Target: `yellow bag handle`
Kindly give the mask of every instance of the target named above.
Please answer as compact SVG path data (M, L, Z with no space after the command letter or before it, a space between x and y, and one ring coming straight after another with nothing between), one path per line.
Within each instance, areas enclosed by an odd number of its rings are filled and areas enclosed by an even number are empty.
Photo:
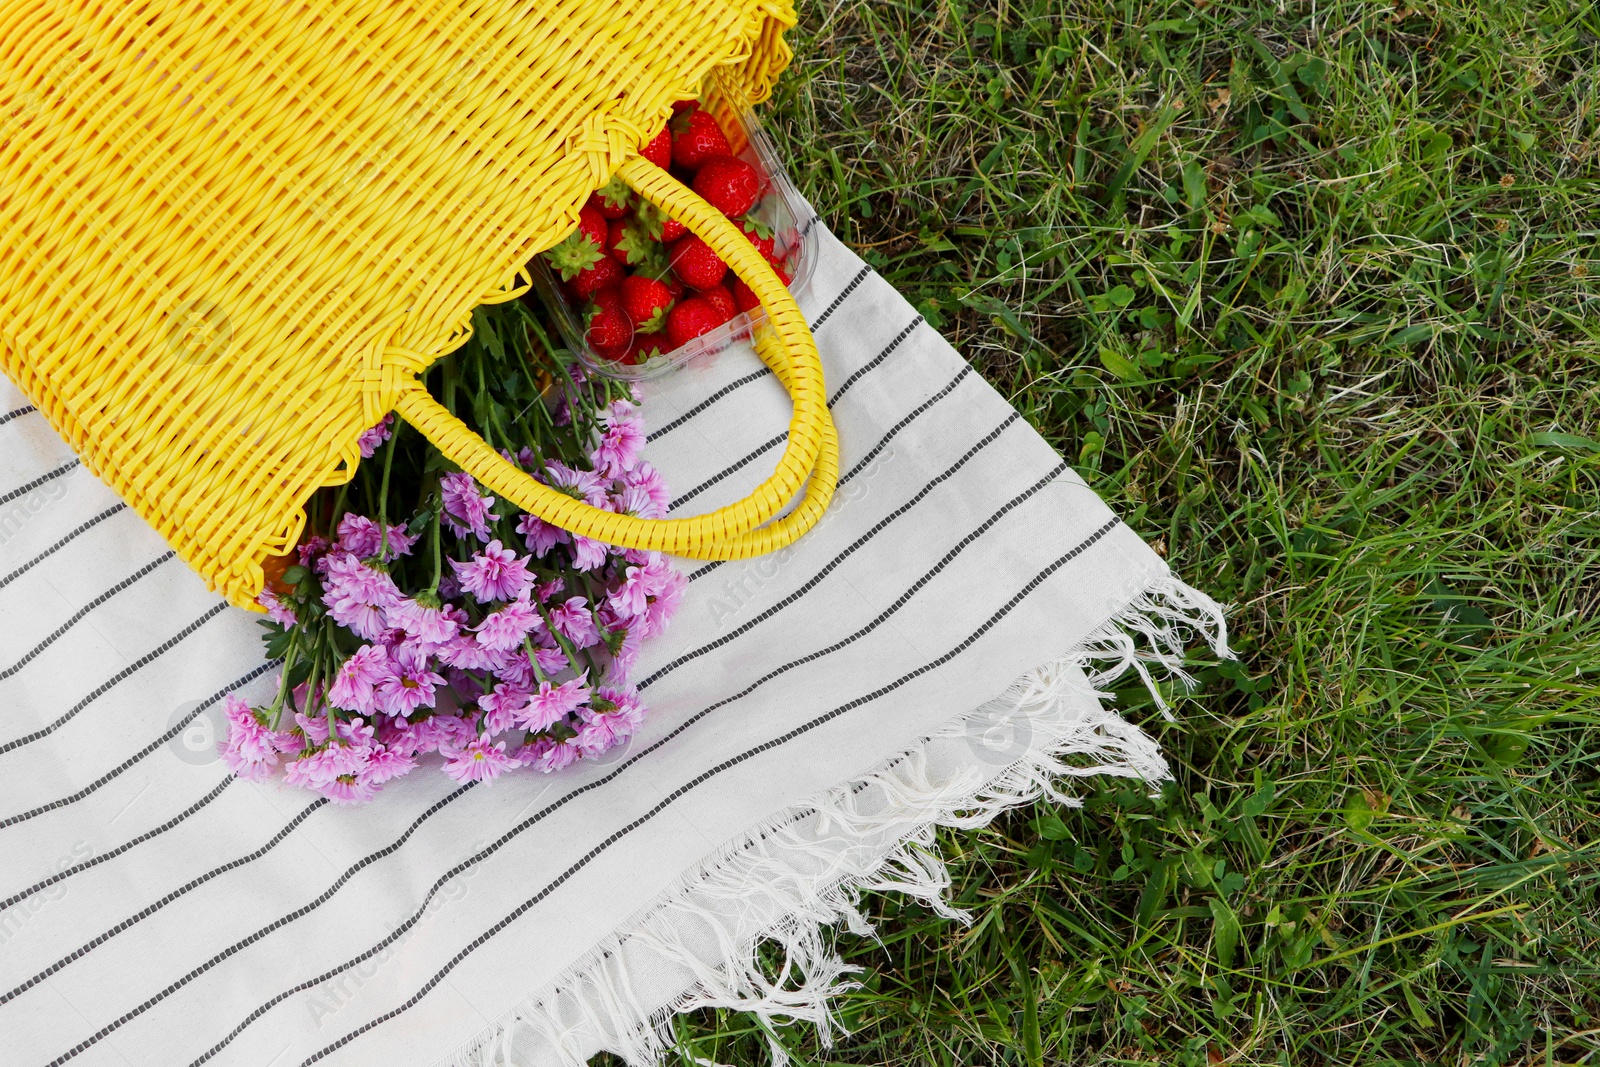
M794 408L785 449L774 473L746 498L707 514L681 519L643 519L597 508L542 484L503 458L430 395L419 379L408 380L394 409L467 473L524 510L570 532L623 547L660 551L702 560L738 559L763 554L789 545L814 525L831 500L838 477L838 443L827 404L820 358L805 319L789 291L770 264L730 220L652 162L636 156L623 164L616 175L706 242L752 290L766 311L768 326L756 340L756 350L788 392ZM790 513L764 527L795 495L806 484L803 500Z

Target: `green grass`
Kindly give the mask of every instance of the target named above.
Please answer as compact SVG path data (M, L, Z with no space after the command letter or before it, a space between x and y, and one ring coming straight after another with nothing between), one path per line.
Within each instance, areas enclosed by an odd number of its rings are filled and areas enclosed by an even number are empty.
M1081 811L1035 807L980 833L942 835L959 899L977 918L967 929L892 896L872 900L883 943L841 940L867 985L843 1004L855 1035L827 1052L801 1027L785 1036L802 1064L1576 1064L1600 1061L1600 345L1599 14L1588 4L1451 1L1417 8L1360 3L838 0L803 4L796 61L766 113L803 187L829 223L925 312L1189 581L1230 603L1240 664L1209 665L1169 726L1135 688L1121 694L1124 709L1160 737L1178 779L1155 801L1124 785L1090 786ZM749 1017L704 1012L681 1021L683 1062L760 1063L767 1057Z

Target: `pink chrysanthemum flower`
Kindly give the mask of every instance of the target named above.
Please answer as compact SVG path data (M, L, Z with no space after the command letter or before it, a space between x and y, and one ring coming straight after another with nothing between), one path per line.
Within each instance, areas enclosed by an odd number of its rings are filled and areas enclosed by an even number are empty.
M420 594L418 599L403 599L385 612L389 622L400 629L417 643L426 646L442 645L456 637L459 631L459 621L444 608L423 603Z
M506 755L506 742L491 742L488 733L483 735L461 748L447 751L443 771L456 781L463 783L471 781L490 781L506 771L519 765L516 757Z
M374 707L374 688L386 674L388 654L383 645L363 645L340 666L328 691L328 700L339 708L370 716Z
M230 771L244 780L259 781L268 776L277 765L279 753L298 747L297 740L273 732L241 698L231 694L224 699L223 710L229 726L227 736L219 746L219 753Z
M541 646L535 648L535 658L539 669L547 675L557 674L571 666L564 651L555 645L547 646Z
M654 514L646 516L643 512L637 512L643 517L664 517L671 503L671 494L663 478L653 465L642 459L632 470L624 473L622 480L625 486L641 490L649 496L654 505L653 510Z
M377 556L382 548L382 530L377 522L369 518L348 512L337 526L338 546L360 560ZM388 550L384 557L387 561L409 554L416 539L408 535L403 526L389 525L388 530Z
M551 607L549 613L550 626L579 648L587 647L598 641L598 633L584 597L571 597L564 602Z
M457 536L475 535L480 541L488 541L491 536L487 523L495 498L482 495L474 479L463 471L443 475L440 482L444 521Z
M474 635L463 633L454 639L436 648L433 653L442 664L465 671L484 671L499 672L515 650L499 650L491 649L480 643Z
M623 484L622 490L614 494L610 503L611 509L620 513L648 519L656 519L666 517L665 509L658 504L645 488Z
M370 776L361 772L353 774L342 775L314 787L316 791L337 804L346 805L365 803L373 799L378 791L376 784Z
M607 424L591 458L596 469L607 477L616 478L636 465L646 440L642 421L633 405L622 399L611 404L604 418Z
M421 708L434 706L437 687L445 684L444 678L429 669L425 658L401 646L386 664L384 674L375 687L375 703L378 709L390 715L406 718Z
M546 465L546 481L552 488L597 507L603 506L606 500L607 490L606 480L593 471L577 470L555 461Z
M328 721L325 714L319 718L313 718L302 712L295 712L294 718L300 733L311 746L315 747L326 743L330 735Z
M363 459L371 458L379 446L389 439L394 418L392 413L387 415L376 425L363 431L358 438L358 446Z
M355 749L372 749L374 742L375 728L359 716L348 720L337 721L334 725L334 733L341 741Z
M527 559L502 546L498 540L492 540L470 562L449 561L463 589L482 603L517 600L526 597L531 590L534 579L528 568Z
M538 558L542 558L553 548L567 540L568 535L565 531L531 514L524 514L519 519L516 526L516 531L523 536L528 551Z
M486 616L476 629L478 643L490 651L503 651L519 647L526 636L543 625L543 621L536 607L528 599L519 599L506 604L503 608Z
M581 572L592 571L601 567L606 563L611 547L600 541L577 535L572 535L571 555L574 568Z
M480 697L478 703L484 713L483 726L486 733L493 735L509 729L517 723L529 701L529 691L513 685L502 682L491 691Z
M264 589L256 596L256 602L265 609L268 616L271 620L287 627L292 627L298 624L298 619L290 607L284 604L277 594L270 589Z
M607 598L607 604L625 624L633 619L644 615L649 605L648 598L652 580L643 567L628 566L622 581L613 588Z
M309 787L314 789L329 783L341 775L355 775L361 771L366 761L366 750L354 748L333 740L317 751L289 763L285 780L292 785Z
M387 573L368 566L355 556L341 551L326 556L323 600L335 622L350 629L366 640L377 640L387 628L385 609L398 603L401 598L393 580Z
M530 696L518 717L518 724L531 731L545 730L578 710L590 698L591 692L585 685L586 676L581 676L555 686L548 681L541 682L537 692Z
M369 784L378 785L411 772L417 765L416 760L409 755L386 746L373 748L368 754L367 761L362 777Z
M584 723L578 734L578 744L586 757L596 755L631 737L642 723L645 715L644 706L632 691L613 686L604 686L595 690L588 705L577 712Z
M582 754L576 745L570 742L559 742L549 737L541 737L519 748L516 754L519 763L544 773L549 773L563 769L571 765L581 758Z
M314 535L308 538L297 547L297 556L299 564L306 567L314 567L330 547L329 541L321 536Z

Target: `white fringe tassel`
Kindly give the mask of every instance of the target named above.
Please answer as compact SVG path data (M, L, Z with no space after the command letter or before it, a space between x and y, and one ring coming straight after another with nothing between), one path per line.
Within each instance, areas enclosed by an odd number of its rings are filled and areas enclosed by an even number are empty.
M951 880L935 846L935 827L978 828L1005 811L1044 796L1066 806L1081 803L1057 790L1062 779L1107 773L1157 783L1171 776L1155 742L1104 706L1106 686L1131 668L1146 682L1166 718L1172 719L1151 668L1188 687L1193 682L1182 669L1186 644L1198 636L1219 656L1230 658L1222 606L1168 575L1065 656L1020 678L999 698L967 714L862 779L836 787L723 848L600 944L548 988L527 999L437 1067L583 1067L597 1050L611 1050L636 1067L656 1064L673 1044L673 1015L707 1006L752 1012L767 1032L774 1067L789 1062L774 1028L783 1023L810 1022L826 1046L841 1029L832 1009L835 996L857 986L829 939L840 922L858 936L874 934L859 905L864 891L894 891L914 896L943 917L971 921L944 899ZM758 951L765 942L775 945L783 962L771 976Z

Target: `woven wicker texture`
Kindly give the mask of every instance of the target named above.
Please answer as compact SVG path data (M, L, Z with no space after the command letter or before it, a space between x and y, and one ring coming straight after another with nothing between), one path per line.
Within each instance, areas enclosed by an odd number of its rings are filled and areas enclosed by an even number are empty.
M234 604L248 605L261 585L261 560L292 548L304 527L303 504L317 488L349 479L361 431L394 408L497 492L565 527L618 543L710 558L750 555L785 543L814 522L831 493L838 459L813 343L787 290L732 226L636 155L665 124L673 100L695 95L713 71L759 101L789 58L781 32L794 21L788 0L540 0L192 1L181 5L27 0L0 5L0 363L84 460ZM750 500L695 519L647 522L588 508L517 473L429 398L415 376L468 337L473 306L516 297L528 259L572 231L585 196L617 173L706 238L764 301L770 324L757 346L795 399L789 445L774 474ZM805 486L805 497L788 515L769 521Z

